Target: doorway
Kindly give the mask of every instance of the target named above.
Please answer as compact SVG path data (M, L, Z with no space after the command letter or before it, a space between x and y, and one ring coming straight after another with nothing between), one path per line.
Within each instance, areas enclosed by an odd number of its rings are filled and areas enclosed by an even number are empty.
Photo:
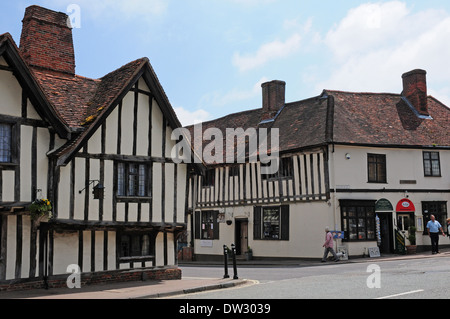
M377 212L380 222L380 234L381 242L379 248L381 253L387 253L389 254L394 252L394 248L393 227L392 212Z
M245 252L247 251L248 245L248 219L236 219L235 231L236 255L241 255Z

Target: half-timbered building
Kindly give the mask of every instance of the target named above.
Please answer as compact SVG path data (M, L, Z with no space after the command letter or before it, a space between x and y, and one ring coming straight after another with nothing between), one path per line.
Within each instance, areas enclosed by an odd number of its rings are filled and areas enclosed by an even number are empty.
M237 254L242 255L251 248L254 258L319 258L323 256L324 229L328 226L337 235L335 247L349 256L367 255L370 248L378 248L383 253L399 252L401 245L409 244L407 237L410 226L417 226L417 244L422 250L431 246L425 227L430 214L435 214L444 226L450 193L450 109L434 98L427 95L426 71L414 70L403 75L404 91L400 94L360 93L325 90L318 96L290 103L285 102L286 82L274 81L262 84L263 108L233 114L189 128L192 135L208 154L218 152L213 146L222 145L227 156L240 146L247 146L245 162L210 161L205 175L193 175L189 182L189 196L191 240L197 260L222 258L224 245L235 244ZM265 165L260 159L251 161L249 148L251 137L243 135L216 143L214 136L207 131L212 128L219 129L225 137L227 130L241 128L241 132L249 132L250 128L274 130L279 130L279 168L277 173L268 175L261 170ZM205 134L195 134L196 130Z
M7 290L14 286L54 286L66 283L70 264L79 267L83 283L112 280L125 280L145 278L180 279L181 273L177 266L177 237L186 226L188 163L174 163L170 152L175 143L171 138L172 131L181 126L148 59L144 58L131 62L99 79L91 79L76 75L72 31L66 14L52 11L38 6L26 8L19 48L7 32L0 37L0 287ZM48 199L52 207L50 218L38 221L30 217L30 204L41 199Z

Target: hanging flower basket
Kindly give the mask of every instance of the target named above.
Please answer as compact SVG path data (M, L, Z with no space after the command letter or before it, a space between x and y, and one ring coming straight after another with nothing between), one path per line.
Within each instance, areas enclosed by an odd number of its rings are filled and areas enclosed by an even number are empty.
M47 199L37 199L30 205L29 209L31 213L31 219L35 221L39 221L44 218L46 217L50 219L52 216L52 206L51 202Z

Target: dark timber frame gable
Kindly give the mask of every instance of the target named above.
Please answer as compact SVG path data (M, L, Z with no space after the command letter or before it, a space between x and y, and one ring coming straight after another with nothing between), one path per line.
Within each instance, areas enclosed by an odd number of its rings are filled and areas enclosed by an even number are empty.
M73 237L70 247L76 257L72 262L78 263L83 272L120 271L127 263L130 269L142 267L173 267L177 262L177 239L187 226L187 197L182 193L188 191L189 172L194 168L201 171L203 167L184 164L181 169L166 152L166 141L171 131L181 126L147 58L135 61L123 67L129 67L118 78L114 77L122 68L107 76L111 82L104 84L103 90L108 90L108 85L114 86L115 95L108 100L108 104L97 108L94 118L82 128L69 127L57 111L55 103L47 98L48 90L37 75L24 61L10 35L0 35L0 54L9 66L1 65L0 72L12 72L22 88L21 99L17 102L18 116L0 115L0 122L13 124L13 163L0 164L0 289L11 281L43 280L47 286L49 277L61 275L61 238L65 236ZM121 161L147 165L149 196L141 199L117 199L117 178L111 174L111 167ZM128 233L149 235L149 255L141 257L121 257L121 236ZM42 195L50 199L53 205L53 219L39 224L31 222L28 207L36 197L37 191L45 183L45 191ZM98 179L103 183L108 179L114 182L106 186L114 195L111 203L101 199L92 207L92 196L89 188L91 179ZM114 111L119 112L117 152L107 152L107 120ZM149 129L144 138L148 138L148 150L136 144L141 132L137 127L140 107L148 108ZM162 149L161 155L152 154L152 140L160 138L152 134L153 111L162 114L161 139L158 143ZM14 172L13 202L2 202L3 171ZM30 169L30 186L21 185L21 153L24 142L31 148L25 150L31 159L23 173ZM120 123L126 95L134 97L131 116L134 120L131 126L124 128ZM120 133L130 129L133 142L131 155L125 155ZM31 199L21 203L21 188L27 187L27 192L32 194ZM117 205L125 205L125 216L123 220L118 218ZM80 190L76 181L85 187L82 201L75 202ZM21 141L21 127L27 127L29 141ZM156 196L152 191L156 184L165 185ZM180 193L182 174L186 174L186 187ZM100 149L93 151L90 144L96 132L95 143ZM29 107L35 107L34 118L27 118ZM44 174L37 165L44 161L48 170ZM12 228L16 235L14 244L8 234ZM101 89L94 97L103 103ZM161 171L155 181L155 164ZM139 86L140 81L148 87L148 92ZM159 208L156 214L153 208L155 201ZM61 195L61 184L68 192ZM143 99L141 95L148 96L148 103ZM103 79L94 81L101 86ZM16 251L10 259L11 249ZM154 110L156 104L161 112ZM144 211L144 205L151 208ZM161 220L154 218L157 213ZM118 171L113 167L114 175Z

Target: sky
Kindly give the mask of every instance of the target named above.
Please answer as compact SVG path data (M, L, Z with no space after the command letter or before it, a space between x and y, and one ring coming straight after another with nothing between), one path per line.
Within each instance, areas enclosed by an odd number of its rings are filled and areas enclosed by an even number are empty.
M450 0L387 1L323 0L319 1L293 0L60 0L10 1L1 0L0 33L9 32L19 46L23 18L26 6L35 5L66 13L72 18L77 74L85 77L100 78L127 63L147 56L182 124L187 125L218 118L229 114L262 107L261 83L280 79L286 82L286 102L293 102L320 95L324 89L358 92L375 92L402 93L401 74L416 69L427 70L428 93L450 107Z

